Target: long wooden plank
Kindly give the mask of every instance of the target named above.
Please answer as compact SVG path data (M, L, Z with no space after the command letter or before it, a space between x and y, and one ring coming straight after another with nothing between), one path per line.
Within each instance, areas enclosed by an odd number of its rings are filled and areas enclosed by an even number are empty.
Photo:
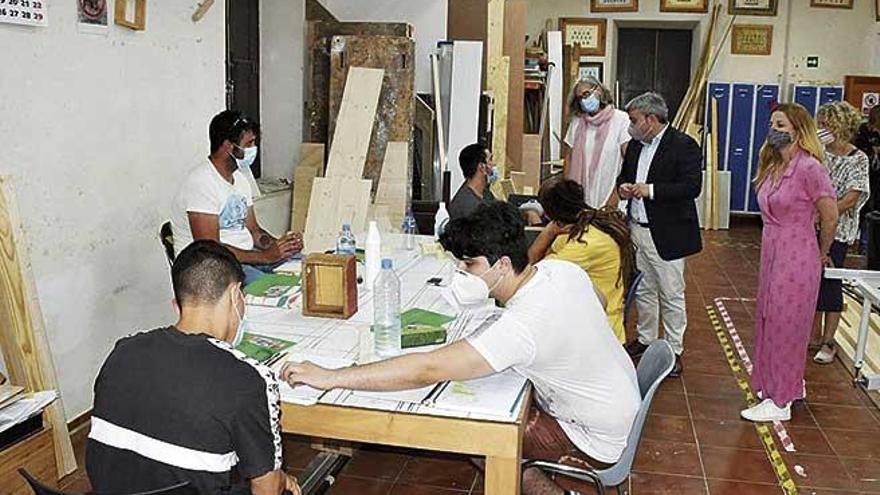
M381 205L387 208L385 212L392 228L399 228L402 224L406 213L407 197L407 178L409 147L408 142L389 142L386 148L385 157L374 203L377 206Z
M547 35L548 51L548 58L553 67L550 77L549 86L549 100L549 112L550 134L549 138L550 146L550 161L559 160L561 155L561 144L557 136L561 138L562 119L564 102L563 87L564 67L563 60L562 35L561 31L549 31Z
M504 16L503 54L510 58L509 77L509 90L507 118L507 147L509 159L509 168L515 170L521 170L521 164L523 151L524 113L524 75L526 24L527 7L525 0L506 0Z
M479 129L479 115L481 88L480 84L481 78L480 64L482 53L482 43L469 41L455 41L453 47L452 76L449 107L448 124L449 133L448 140L447 158L450 162L447 169L451 172L450 190L453 195L465 180L458 162L458 156L463 148L477 141Z
M1 176L0 181L0 289L0 347L13 384L24 386L29 391L58 390L58 381L49 345L35 284L30 268L30 263L11 180L8 176ZM76 462L67 429L62 400L59 392L59 398L45 410L45 417L51 425L58 474L65 475L76 470Z
M362 177L369 147L384 74L384 70L356 67L352 67L349 71L346 82L327 165L326 177L333 177L359 179Z
M525 174L523 185L523 189L530 188L535 192L539 191L541 179L541 137L537 134L526 134L522 136L523 150L523 157L522 170Z
M712 165L710 171L711 180L712 190L711 196L712 206L711 213L712 211L711 224L713 229L720 229L719 218L719 209L718 196L719 192L718 175L718 165L717 161L718 153L718 142L719 138L717 134L718 124L718 100L712 96L711 101L711 115L713 132L711 137L710 148L710 152L712 156Z
M372 184L371 180L366 180L342 177L343 178L315 178L314 180L304 235L304 253L322 252L334 248L336 239L343 223L349 223L355 235L364 235L367 215L369 210Z
M501 177L506 177L506 167L508 154L507 145L507 123L510 58L503 55L503 45L505 9L505 0L488 0L487 24L487 52L488 60L487 89L492 95L494 99L494 118L492 140L493 138L492 148L495 164Z
M301 232L305 229L313 184L315 178L322 176L324 161L324 145L320 143L303 143L301 149L301 160L294 173L294 181L291 202L291 220L290 231Z

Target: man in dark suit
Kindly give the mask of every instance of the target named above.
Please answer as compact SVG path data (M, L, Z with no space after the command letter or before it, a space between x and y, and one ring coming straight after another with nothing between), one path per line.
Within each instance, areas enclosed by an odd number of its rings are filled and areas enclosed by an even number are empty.
M702 154L699 146L692 138L668 125L668 108L663 98L658 94L649 92L634 98L625 106L631 120L630 131L633 139L627 146L621 173L617 180L619 197L629 201L628 207L633 240L637 248L637 267L645 274L635 294L638 313L638 338L626 344L627 352L634 357L641 355L650 343L659 337L658 314L662 318L665 338L671 345L677 356L673 376L680 374L682 366L683 339L687 324L685 304L684 257L700 252L702 247L695 202L702 188L701 166Z

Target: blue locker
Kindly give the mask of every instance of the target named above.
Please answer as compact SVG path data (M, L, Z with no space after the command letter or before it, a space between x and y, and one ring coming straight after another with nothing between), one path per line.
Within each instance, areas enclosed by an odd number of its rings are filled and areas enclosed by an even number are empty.
M838 86L827 86L819 88L818 107L828 103L839 101L843 101L843 88Z
M710 132L715 132L711 127L711 98L715 98L718 103L718 155L716 158L716 163L719 170L727 170L727 137L730 106L730 97L731 85L727 83L710 83L707 93L706 116L704 121Z
M759 167L759 154L769 129L769 123L773 108L778 104L779 98L779 85L764 85L758 87L757 93L755 99L754 126L754 130L752 142L752 151L748 211L753 212L758 212L760 211L753 183Z
M731 211L745 211L749 187L749 168L751 156L751 140L755 92L755 87L751 84L733 84L730 123L728 158L727 162L728 168L731 172Z
M793 92L794 94L793 101L803 106L814 116L817 108L818 98L818 88L814 86L795 86Z

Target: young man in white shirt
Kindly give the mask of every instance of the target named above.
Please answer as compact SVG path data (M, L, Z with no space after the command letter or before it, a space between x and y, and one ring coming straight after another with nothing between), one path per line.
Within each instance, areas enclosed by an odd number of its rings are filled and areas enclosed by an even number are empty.
M431 352L410 354L375 363L338 370L328 370L307 362L286 364L280 376L291 384L306 384L320 389L399 390L416 388L447 380L468 380L511 369L532 381L537 394L523 438L523 457L599 468L618 462L641 400L633 364L615 337L588 276L574 264L550 259L531 266L528 261L524 224L516 207L499 202L479 207L471 216L451 221L439 240L461 263L450 284L451 297L464 306L481 304L491 297L505 306L500 318L480 332ZM523 488L525 494L563 494L562 488L535 468L524 473Z
M175 253L179 252L193 241L204 239L218 241L234 253L245 271L245 284L250 283L302 249L302 236L298 233L289 233L278 240L259 226L254 212L251 186L242 171L250 168L258 152L259 125L237 111L227 110L215 116L209 125L210 153L207 161L193 168L184 180L173 202L171 220Z

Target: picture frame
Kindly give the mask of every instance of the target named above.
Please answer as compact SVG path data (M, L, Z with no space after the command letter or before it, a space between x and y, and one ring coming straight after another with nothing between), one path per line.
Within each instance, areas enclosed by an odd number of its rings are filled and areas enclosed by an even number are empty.
M749 24L734 24L731 33L731 54L738 55L770 55L772 51L772 43L773 25Z
M563 41L563 46L579 45L580 49L579 54L587 56L605 56L606 52L606 41L607 19L601 18L563 18L559 18L559 29L562 33Z
M745 15L768 16L776 16L778 8L778 0L728 0L728 15Z
M581 60L578 66L578 81L586 76L592 76L604 84L604 62L597 62Z
M638 12L639 8L639 4L638 0L590 0L590 11L597 13L622 12Z
M853 9L854 0L810 0L810 6L813 7L823 8L844 9Z
M708 13L709 0L660 0L660 12L687 13Z
M129 28L133 30L140 31L145 30L146 24L146 0L116 0L115 5L114 20L115 24ZM130 12L129 6L133 6L133 13Z

